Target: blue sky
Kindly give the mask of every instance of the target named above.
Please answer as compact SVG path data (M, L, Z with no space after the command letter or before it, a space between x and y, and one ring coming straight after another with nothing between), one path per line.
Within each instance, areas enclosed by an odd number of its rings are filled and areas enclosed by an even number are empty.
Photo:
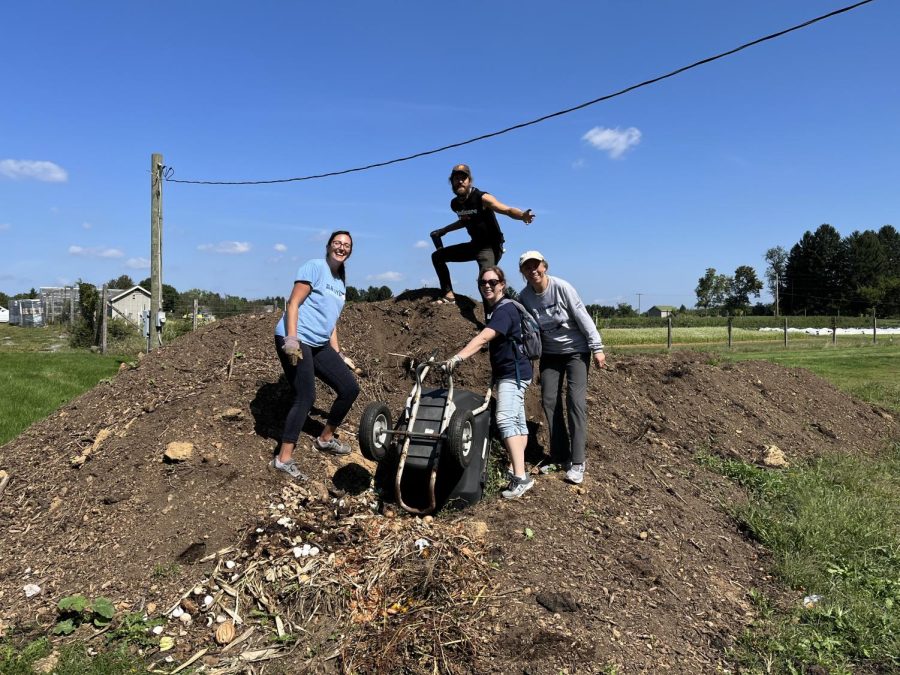
M281 2L36 2L7 4L0 16L0 289L11 294L39 286L69 284L79 278L98 284L126 272L137 280L149 275L150 157L158 151L180 180L274 180L351 168L453 143L591 100L849 4L830 1L611 0L587 2ZM730 275L738 265L752 264L762 277L766 249L790 245L825 221L843 233L900 223L900 81L899 2L881 0L639 91L504 136L405 163L346 176L279 185L208 186L165 183L163 279L180 290L196 287L250 297L288 294L298 264L323 252L323 236L335 228L353 231L355 246L347 282L358 287L387 284L395 291L436 284L427 233L453 221L447 177L453 163L470 163L476 185L509 205L535 210L532 226L500 217L508 248L501 264L516 281L515 263L520 252L537 247L550 260L551 273L570 280L588 303L664 304L693 306L696 282L708 266ZM457 290L474 296L475 263L450 265Z

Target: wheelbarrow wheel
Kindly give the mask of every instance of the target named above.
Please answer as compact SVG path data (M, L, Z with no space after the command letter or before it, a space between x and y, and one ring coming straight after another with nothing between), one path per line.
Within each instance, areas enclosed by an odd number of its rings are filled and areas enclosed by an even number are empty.
M447 432L450 451L453 456L461 467L465 468L470 464L472 456L474 433L474 417L471 411L457 409L451 417Z
M363 456L372 461L381 461L386 455L392 438L387 432L392 430L391 414L387 405L381 402L374 402L367 406L361 418L359 428L359 445Z

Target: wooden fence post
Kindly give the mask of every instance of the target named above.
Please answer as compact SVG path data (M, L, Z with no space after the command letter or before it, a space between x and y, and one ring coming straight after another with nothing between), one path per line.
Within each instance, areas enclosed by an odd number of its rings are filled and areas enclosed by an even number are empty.
M197 329L197 324L198 300L199 299L195 298L193 300L193 310L192 327L192 331Z
M732 339L733 317L728 315L727 324L727 336L728 348L731 349L732 347Z
M873 307L872 314L872 339L873 345L877 343L877 323L876 312Z
M787 317L784 318L784 322L783 339L784 346L786 349L788 342L788 321Z
M671 350L672 346L672 318L670 314L667 318L667 349Z

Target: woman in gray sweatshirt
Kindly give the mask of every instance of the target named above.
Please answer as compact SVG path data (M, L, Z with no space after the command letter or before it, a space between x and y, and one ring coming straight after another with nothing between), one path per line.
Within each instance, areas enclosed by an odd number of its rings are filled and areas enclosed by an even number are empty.
M520 271L528 285L520 292L519 300L534 316L541 326L542 354L539 364L543 408L548 422L551 459L566 470L566 480L579 485L583 480L586 464L585 452L587 419L586 408L587 378L591 360L601 369L606 364L601 336L575 289L565 280L547 274L549 264L539 251L528 251L519 258ZM565 390L567 415L563 414L563 394Z

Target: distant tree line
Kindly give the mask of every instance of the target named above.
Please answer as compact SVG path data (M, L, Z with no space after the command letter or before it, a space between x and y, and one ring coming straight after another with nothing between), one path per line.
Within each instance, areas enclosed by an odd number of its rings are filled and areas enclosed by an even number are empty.
M385 286L377 287L371 286L364 290L358 289L353 286L347 286L346 291L346 301L351 302L374 302L386 300L393 297L393 293L389 287Z
M833 314L857 315L876 311L879 316L900 316L900 234L892 225L886 225L877 230L855 231L843 239L835 228L828 224L823 224L814 232L807 231L785 257L780 277L783 281L779 289L780 303L784 313L797 314Z
M763 286L752 267L746 265L738 267L732 277L717 273L716 268L708 268L695 289L697 300L696 307L707 314L756 314L769 313L796 315L863 315L875 310L882 317L900 316L900 234L892 225L886 225L877 231L855 231L843 239L834 227L824 223L814 232L807 231L789 251L780 246L769 249L764 256L766 263L765 284L774 299L772 305L759 303L750 308L750 298L759 296Z

